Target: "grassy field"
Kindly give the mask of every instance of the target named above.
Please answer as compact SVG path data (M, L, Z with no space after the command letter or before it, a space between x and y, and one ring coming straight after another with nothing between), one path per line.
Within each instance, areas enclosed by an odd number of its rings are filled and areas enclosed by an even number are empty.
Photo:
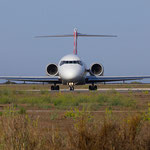
M109 92L101 93L95 91L86 93L77 92L65 93L57 92L49 93L49 85L16 85L1 85L0 88L0 149L11 150L9 149L16 150L21 149L33 150L31 149L41 150L50 149L87 150L85 149L94 150L100 149L105 150L126 150L130 149L133 150L138 149L142 150L150 149L150 93L146 91L136 93L132 92L124 93L119 93L113 90L113 88L123 87L140 87L145 88L150 87L150 84L116 85L118 84L106 85L99 85L103 88L112 88ZM41 90L38 92L26 92L30 89L36 89Z

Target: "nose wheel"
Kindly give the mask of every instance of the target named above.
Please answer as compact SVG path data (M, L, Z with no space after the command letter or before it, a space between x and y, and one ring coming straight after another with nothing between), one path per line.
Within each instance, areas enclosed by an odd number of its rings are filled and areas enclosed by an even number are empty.
M57 85L52 85L51 87L51 91L55 90L58 91L59 91L59 86Z
M74 91L74 83L72 82L68 84L70 89L70 91Z
M89 88L89 90L94 90L92 91L97 90L97 86L95 85L90 85Z
M70 87L70 91L74 91L74 87Z

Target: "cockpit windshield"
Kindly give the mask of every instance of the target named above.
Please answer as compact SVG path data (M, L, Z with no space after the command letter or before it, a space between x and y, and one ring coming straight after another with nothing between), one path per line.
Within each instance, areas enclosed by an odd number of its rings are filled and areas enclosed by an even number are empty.
M73 61L62 61L60 62L60 66L64 65L65 64L78 64L82 66L83 65L81 61L79 60L75 60Z

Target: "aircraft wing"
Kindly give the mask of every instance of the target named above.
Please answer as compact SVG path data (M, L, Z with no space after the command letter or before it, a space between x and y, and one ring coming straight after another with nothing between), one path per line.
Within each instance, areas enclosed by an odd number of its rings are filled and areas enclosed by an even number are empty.
M120 81L135 80L142 80L143 79L150 78L150 76L87 76L86 79L86 83L91 83L106 82Z
M62 83L59 77L55 76L54 77L52 76L53 77L49 76L0 76L0 79L12 81L21 81L36 82L42 82L55 83L59 84Z

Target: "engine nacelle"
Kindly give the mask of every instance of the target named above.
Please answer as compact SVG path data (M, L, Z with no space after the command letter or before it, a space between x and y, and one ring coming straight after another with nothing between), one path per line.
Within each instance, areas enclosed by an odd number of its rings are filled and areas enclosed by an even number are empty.
M104 72L104 68L102 64L94 63L96 64L91 65L90 70L89 71L91 75L96 76L103 76Z
M48 64L46 68L46 74L50 76L57 76L58 74L58 68L56 64Z

